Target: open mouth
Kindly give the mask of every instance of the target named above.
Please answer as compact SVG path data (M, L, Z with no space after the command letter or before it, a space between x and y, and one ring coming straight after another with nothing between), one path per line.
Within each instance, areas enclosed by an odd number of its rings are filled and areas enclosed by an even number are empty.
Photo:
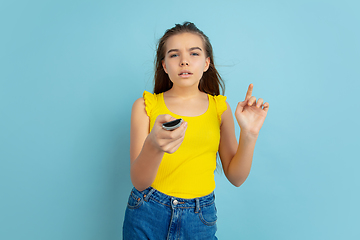
M179 76L183 76L184 77L192 75L192 73L187 71L183 71L185 72L181 72L179 75Z

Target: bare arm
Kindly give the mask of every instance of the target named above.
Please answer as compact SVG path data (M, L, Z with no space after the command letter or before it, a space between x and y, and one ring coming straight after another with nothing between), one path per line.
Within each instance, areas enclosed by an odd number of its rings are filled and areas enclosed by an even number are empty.
M169 115L159 115L150 134L150 122L145 110L144 98L138 98L133 105L131 117L130 142L130 159L131 163L130 168L130 173L132 182L135 188L141 191L149 187L155 179L159 167L162 159L165 152L172 153L176 151L181 144L185 135L186 127L186 122L182 123L181 127L173 131L166 131L160 126L164 123L175 119Z
M241 131L239 142L239 145L236 138L235 133L234 121L231 110L229 104L227 110L223 113L222 117L221 134L219 152L224 172L228 180L235 186L239 187L245 181L248 176L250 172L255 144L257 138L252 136L248 134L244 131Z
M260 98L256 103L256 98L251 95L253 87L251 83L246 96L245 101L239 103L235 112L238 123L241 129L239 143L238 145L235 135L235 130L233 117L229 104L226 111L222 115L221 135L220 140L219 152L225 175L232 184L238 187L243 184L250 172L256 141L260 130L266 117L269 105L267 102L263 104L263 100Z

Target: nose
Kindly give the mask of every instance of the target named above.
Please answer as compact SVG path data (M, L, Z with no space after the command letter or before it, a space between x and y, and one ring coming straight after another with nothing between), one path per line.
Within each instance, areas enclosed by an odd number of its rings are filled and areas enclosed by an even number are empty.
M180 65L183 66L188 66L189 64L188 60L184 58L181 60L181 61Z

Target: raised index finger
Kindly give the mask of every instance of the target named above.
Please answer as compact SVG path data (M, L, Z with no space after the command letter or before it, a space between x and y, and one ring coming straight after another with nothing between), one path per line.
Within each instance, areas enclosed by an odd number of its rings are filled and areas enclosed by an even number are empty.
M247 100L252 96L253 84L250 84L247 91L245 99L245 102Z

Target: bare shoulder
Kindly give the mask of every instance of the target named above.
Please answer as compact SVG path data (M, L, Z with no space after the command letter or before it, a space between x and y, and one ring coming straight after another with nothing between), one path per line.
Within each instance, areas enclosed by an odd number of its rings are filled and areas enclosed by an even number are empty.
M136 100L135 101L133 104L132 110L133 109L134 111L134 109L136 110L141 109L145 110L145 101L143 97L139 98Z
M226 100L225 102L227 106L227 109L222 113L221 120L222 120L221 122L221 126L223 126L223 123L232 122L233 120L232 111L230 106L228 102Z
M227 110L229 110L229 108L231 112L231 109L229 103L226 101L225 102L227 106Z
M149 118L146 112L144 98L141 97L135 101L132 107L131 118L131 123L134 124L138 125L139 124L144 124L149 122Z

